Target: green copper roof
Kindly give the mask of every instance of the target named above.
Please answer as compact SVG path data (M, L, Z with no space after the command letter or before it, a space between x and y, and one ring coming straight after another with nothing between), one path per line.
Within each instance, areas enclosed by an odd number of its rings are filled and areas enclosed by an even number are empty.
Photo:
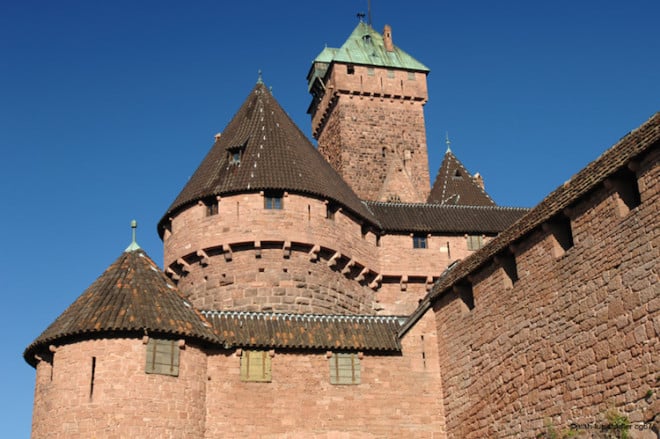
M338 62L374 66L389 67L410 70L428 72L429 68L424 65L402 50L394 45L394 51L387 51L385 48L382 35L374 30L371 26L361 21L346 41L339 49L325 48L317 57L314 61L323 63Z

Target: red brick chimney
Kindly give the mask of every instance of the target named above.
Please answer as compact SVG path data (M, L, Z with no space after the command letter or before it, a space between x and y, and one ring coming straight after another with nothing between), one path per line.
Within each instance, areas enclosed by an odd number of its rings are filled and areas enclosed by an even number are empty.
M394 51L394 47L392 39L392 30L390 25L385 25L384 28L383 34L384 46L386 50L386 51L390 52Z

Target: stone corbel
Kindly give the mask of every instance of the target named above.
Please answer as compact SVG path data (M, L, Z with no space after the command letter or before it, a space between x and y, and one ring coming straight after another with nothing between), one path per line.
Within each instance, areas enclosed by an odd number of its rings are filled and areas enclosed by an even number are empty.
M224 257L226 262L228 262L232 260L232 250L229 244L222 244L222 248L223 254Z
M374 290L378 288L383 278L384 277L380 274L379 273L369 285L369 288L374 289Z
M200 264L204 266L210 265L209 264L209 257L204 250L201 249L196 251L196 255L201 258L200 260Z
M183 272L188 273L190 272L190 265L182 258L180 258L176 261L178 265L180 265Z
M344 267L341 271L342 274L345 275L349 274L351 270L351 269L355 264L355 262L352 258Z
M320 250L320 246L318 245L314 245L308 254L309 256L309 260L312 261L317 261L318 259L318 254Z
M365 281L364 280L367 273L368 275L369 269L365 267L364 267L356 278L355 280L359 282Z
M172 280L176 281L180 280L180 276L170 267L167 267L165 271L167 275L169 275Z
M335 252L335 254L328 260L327 264L329 267L333 267L336 266L337 262L337 260L341 257L341 253L339 252Z

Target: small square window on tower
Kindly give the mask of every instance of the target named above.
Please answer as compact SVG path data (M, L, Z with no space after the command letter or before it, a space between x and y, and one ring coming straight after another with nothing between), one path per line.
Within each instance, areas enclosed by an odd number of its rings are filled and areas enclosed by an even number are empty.
M428 246L427 236L421 235L413 235L413 248L416 249L426 249Z
M204 202L206 211L206 216L210 216L217 215L218 213L218 202L214 200L209 200Z
M264 208L271 210L281 210L283 207L283 197L282 193L265 193L264 196Z
M176 340L169 340L149 338L146 347L146 365L145 372L149 374L156 374L178 376L179 372L179 353L180 349Z
M241 380L247 382L271 382L271 357L268 351L252 350L243 350L241 355L240 372Z
M330 373L330 383L337 385L355 385L360 384L361 379L360 372L360 359L356 353L333 353L329 359Z

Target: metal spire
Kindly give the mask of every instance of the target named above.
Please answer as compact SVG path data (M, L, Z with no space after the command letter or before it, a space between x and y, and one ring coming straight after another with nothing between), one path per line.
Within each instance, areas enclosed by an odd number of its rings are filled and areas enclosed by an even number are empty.
M446 142L445 142L447 146L447 148L446 152L451 152L450 145L451 143L448 136L448 132L446 132Z
M139 245L137 244L136 239L136 233L137 223L136 219L131 221L132 235L132 241L130 245L126 248L125 252L130 252L135 251L141 249Z
M262 73L261 69L259 69L258 72L258 77L257 84L263 84Z

